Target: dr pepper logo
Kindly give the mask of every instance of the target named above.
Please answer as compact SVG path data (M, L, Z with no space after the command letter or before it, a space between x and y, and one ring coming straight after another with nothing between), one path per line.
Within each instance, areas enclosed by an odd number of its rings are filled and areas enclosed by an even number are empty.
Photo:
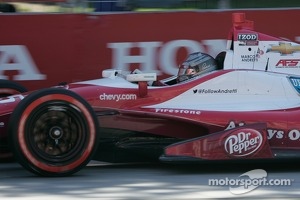
M224 146L225 150L230 156L239 157L247 156L254 153L255 152L262 146L263 140L262 134L260 132L253 129L238 129L240 130L233 131L230 135L225 141Z

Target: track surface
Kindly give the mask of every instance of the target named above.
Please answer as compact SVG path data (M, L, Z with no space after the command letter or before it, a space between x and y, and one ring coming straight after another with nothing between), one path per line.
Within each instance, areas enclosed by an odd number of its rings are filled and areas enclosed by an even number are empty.
M300 196L300 162L291 162L285 163L281 162L269 164L262 163L232 164L206 164L189 166L185 165L137 164L112 164L96 162L92 161L86 168L71 177L53 178L38 177L26 171L18 163L0 163L0 200L13 199L47 200L72 199L111 199L115 200L122 199L128 199L132 200L139 199L147 200L174 199L192 199L211 198L215 199L219 198L254 199L298 199ZM228 190L230 186L226 185L222 186L209 186L208 179L236 179L242 174L253 169L264 169L267 173L267 179L287 179L292 180L292 184L288 186L259 186L255 190L242 194L234 194Z

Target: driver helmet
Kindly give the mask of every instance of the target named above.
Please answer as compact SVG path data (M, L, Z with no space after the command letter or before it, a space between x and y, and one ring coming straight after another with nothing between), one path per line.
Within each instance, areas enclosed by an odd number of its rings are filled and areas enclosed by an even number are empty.
M190 54L187 58L179 67L178 75L177 77L177 81L180 82L187 80L200 75L206 73L213 71L217 69L217 64L213 57L207 54L199 52L195 52L195 53Z

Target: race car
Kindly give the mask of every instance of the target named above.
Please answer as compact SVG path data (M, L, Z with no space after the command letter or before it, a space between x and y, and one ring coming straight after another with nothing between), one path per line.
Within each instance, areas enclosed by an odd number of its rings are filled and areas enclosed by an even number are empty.
M300 156L300 125L298 117L300 113L300 82L299 55L300 45L290 41L253 31L253 22L245 19L245 13L233 13L233 27L228 36L227 48L215 58L205 53L197 52L190 54L180 66L177 75L158 81L155 73L145 73L138 70L131 72L113 69L103 70L101 79L59 85L54 87L28 92L23 87L9 81L1 80L0 85L0 147L2 158L8 157L12 152L16 160L26 169L40 176L65 176L73 174L86 166L91 159L108 162L136 162L147 161L176 162L203 162L211 160L243 160L293 158Z

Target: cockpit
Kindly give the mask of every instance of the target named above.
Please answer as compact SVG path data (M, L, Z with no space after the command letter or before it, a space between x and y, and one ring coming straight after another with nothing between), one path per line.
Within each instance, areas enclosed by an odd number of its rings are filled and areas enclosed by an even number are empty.
M157 76L156 73L145 73L137 69L131 72L125 72L121 70L104 70L102 73L102 77L113 78L116 76L120 76L130 82L147 82L149 86L162 86L173 85L179 83L184 82L188 80L193 79L201 75L220 69L220 66L218 66L218 62L211 56L205 53L199 52L194 52L196 53L189 54L185 61L180 65L178 71L177 75L161 80L157 80Z

